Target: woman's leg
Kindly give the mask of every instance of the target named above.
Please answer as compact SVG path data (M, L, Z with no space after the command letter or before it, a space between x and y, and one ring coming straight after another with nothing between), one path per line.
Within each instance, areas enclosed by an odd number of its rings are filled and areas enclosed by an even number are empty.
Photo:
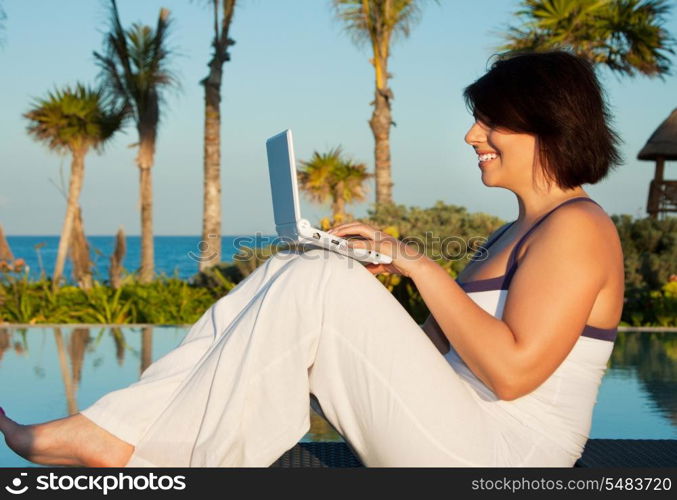
M143 373L140 380L125 389L107 394L90 407L75 415L37 424L23 425L16 422L0 411L0 429L9 447L28 460L41 464L50 465L121 466L128 461L134 449L133 445L145 429L159 414L168 401L172 392L191 370L212 343L217 334L225 329L225 324L236 316L261 286L291 260L297 257L297 251L280 252L275 259L269 259L205 312L176 349L150 366ZM218 304L219 315L213 314Z
M128 466L268 466L302 437L309 427L309 392L317 396L327 418L349 441L367 465L426 465L455 466L492 465L496 452L495 431L468 388L419 327L382 284L356 261L325 250L312 250L288 263L266 282L209 347L188 376L178 386L169 403L136 444ZM213 314L221 314L217 304Z
M140 379L129 386L105 395L80 413L101 427L128 443L135 445L151 423L156 420L169 402L173 394L184 380L200 366L200 361L219 337L238 317L269 281L277 275L301 253L294 251L280 251L272 258L268 259L227 294L214 303L191 328L178 347L153 363L142 373Z

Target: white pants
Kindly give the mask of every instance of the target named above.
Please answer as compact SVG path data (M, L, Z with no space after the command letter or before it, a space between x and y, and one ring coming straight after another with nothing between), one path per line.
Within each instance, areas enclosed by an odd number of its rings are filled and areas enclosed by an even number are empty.
M148 367L136 383L106 395L80 413L136 448L127 466L268 466L299 441L309 429L309 393L316 396L327 419L344 436L366 466L505 466L505 430L476 403L469 388L391 293L358 262L326 250L314 249L304 253L278 252L207 310L191 329L178 347Z

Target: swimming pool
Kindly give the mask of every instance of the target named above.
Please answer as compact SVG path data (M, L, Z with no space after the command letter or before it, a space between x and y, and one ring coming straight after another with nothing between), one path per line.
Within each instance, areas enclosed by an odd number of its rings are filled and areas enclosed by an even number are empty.
M34 423L63 417L88 406L104 394L135 382L144 368L180 343L188 330L182 327L103 327L79 328L65 327L0 328L0 404L10 417L22 423ZM606 375L603 379L594 413L590 438L677 439L677 332L628 332L619 332ZM341 439L325 421L318 417L312 419L310 432L304 437L304 441L333 441ZM0 446L0 467L20 467L34 465L14 455L2 442Z

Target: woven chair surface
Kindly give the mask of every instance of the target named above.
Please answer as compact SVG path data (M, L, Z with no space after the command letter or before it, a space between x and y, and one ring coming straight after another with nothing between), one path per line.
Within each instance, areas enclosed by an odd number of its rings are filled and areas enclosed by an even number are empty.
M576 463L574 467L677 467L677 440L604 439L589 439L580 459ZM322 468L339 468L362 467L363 465L344 442L303 442L298 444L279 458L272 466L291 468L299 467Z
M662 439L654 440L632 439L589 439L581 457L576 463L576 467L677 467L677 440Z

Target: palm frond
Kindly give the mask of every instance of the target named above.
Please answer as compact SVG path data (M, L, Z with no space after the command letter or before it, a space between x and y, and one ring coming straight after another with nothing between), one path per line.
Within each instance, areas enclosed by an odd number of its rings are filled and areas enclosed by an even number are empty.
M344 23L344 28L356 44L361 44L365 42L376 43L380 41L388 40L394 35L408 36L412 27L420 20L422 0L332 0L332 6L336 17Z
M344 190L342 194L347 203L352 203L358 201L363 201L366 199L368 191L366 181L374 177L374 174L367 172L367 166L361 163L357 164L350 161L345 162L345 170L342 172L344 184Z
M164 88L179 88L178 77L168 68L172 51L168 48L168 38L171 22L169 11L161 8L155 29L135 22L128 30L123 28L120 21L116 0L110 0L110 30L105 37L103 53L93 52L100 69L99 77L111 101L133 116L139 130L154 130L160 120L160 110L164 100Z
M301 162L301 167L298 174L300 188L312 202L325 203L329 201L335 201L335 196L340 196L348 203L365 200L367 188L364 182L373 177L373 174L367 172L367 166L362 163L356 163L345 157L340 145L324 153L314 151L310 160Z
M663 26L671 7L668 0L523 0L516 16L523 21L520 26L510 26L504 36L506 43L498 49L504 51L568 49L597 65L603 65L615 72L630 76L641 74L649 76L661 76L670 73L671 59L669 55L674 54L675 40Z
M73 87L68 86L48 92L46 97L34 99L31 109L23 115L29 120L28 133L40 142L44 142L51 149L60 153L82 148L86 150L92 147L100 151L106 143L121 126L125 114L118 108L112 107L108 104L101 88L94 88L78 83Z
M301 166L298 173L299 188L303 191L310 201L322 204L327 202L330 197L330 179L338 161L340 156L340 147L325 153L320 153L315 151L309 161L301 161Z

